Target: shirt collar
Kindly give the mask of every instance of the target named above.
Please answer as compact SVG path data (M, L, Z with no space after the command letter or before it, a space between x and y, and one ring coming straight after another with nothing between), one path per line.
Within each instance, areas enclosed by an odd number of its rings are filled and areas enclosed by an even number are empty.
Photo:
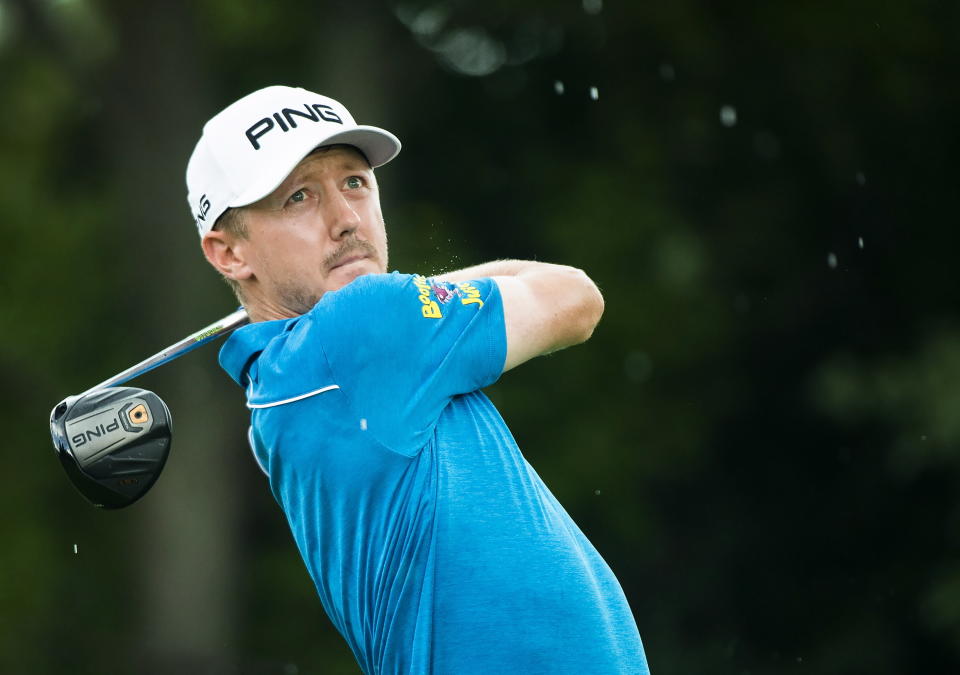
M270 341L283 332L291 323L300 320L298 317L293 319L286 319L257 322L240 328L231 334L219 352L219 362L222 368L241 386L246 387L246 373L252 363L266 347Z

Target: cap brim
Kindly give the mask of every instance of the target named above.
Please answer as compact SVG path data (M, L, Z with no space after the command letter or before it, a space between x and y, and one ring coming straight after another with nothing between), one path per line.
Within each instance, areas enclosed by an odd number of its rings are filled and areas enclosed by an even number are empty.
M279 187L301 160L318 147L337 144L351 145L359 149L366 157L372 168L382 166L397 156L401 148L400 140L390 132L380 128L366 125L359 125L331 135L318 134L312 138L307 138L286 156L276 161L269 167L264 167L263 171L251 186L227 205L232 208L246 206L262 199Z

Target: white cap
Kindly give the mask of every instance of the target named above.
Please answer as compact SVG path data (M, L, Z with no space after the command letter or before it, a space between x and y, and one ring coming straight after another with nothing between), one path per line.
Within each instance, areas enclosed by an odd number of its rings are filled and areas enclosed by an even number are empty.
M400 141L388 131L372 126L357 125L348 110L336 100L299 88L272 86L254 92L236 101L208 121L188 163L186 173L189 205L201 237L212 229L215 222L228 208L248 205L268 195L279 186L302 159L320 145L349 144L363 152L372 167L378 167L392 160L400 151Z

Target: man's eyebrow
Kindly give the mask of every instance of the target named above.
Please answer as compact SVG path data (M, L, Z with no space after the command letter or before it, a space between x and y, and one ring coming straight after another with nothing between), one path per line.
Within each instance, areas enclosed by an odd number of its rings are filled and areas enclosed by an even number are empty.
M349 157L344 159L333 168L339 171L372 171L372 168L362 158L353 158ZM290 179L299 180L305 172L309 172L309 163L299 165L291 174Z
M373 174L373 169L362 157L344 157L334 168L338 171L345 171L368 172ZM278 188L283 187L287 189L292 189L293 185L300 182L304 178L304 174L309 171L309 162L304 162L297 166ZM308 158L315 153L311 153Z

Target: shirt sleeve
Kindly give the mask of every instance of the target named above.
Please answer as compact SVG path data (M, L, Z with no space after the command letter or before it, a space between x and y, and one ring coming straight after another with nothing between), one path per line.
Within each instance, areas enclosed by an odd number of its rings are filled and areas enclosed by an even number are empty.
M444 283L420 276L395 274L367 275L328 295L307 315L339 387L347 395L364 428L386 446L399 453L412 456L426 444L443 409L453 397L480 389L495 382L502 372L506 356L506 336L500 291L494 280L488 278L462 283Z

